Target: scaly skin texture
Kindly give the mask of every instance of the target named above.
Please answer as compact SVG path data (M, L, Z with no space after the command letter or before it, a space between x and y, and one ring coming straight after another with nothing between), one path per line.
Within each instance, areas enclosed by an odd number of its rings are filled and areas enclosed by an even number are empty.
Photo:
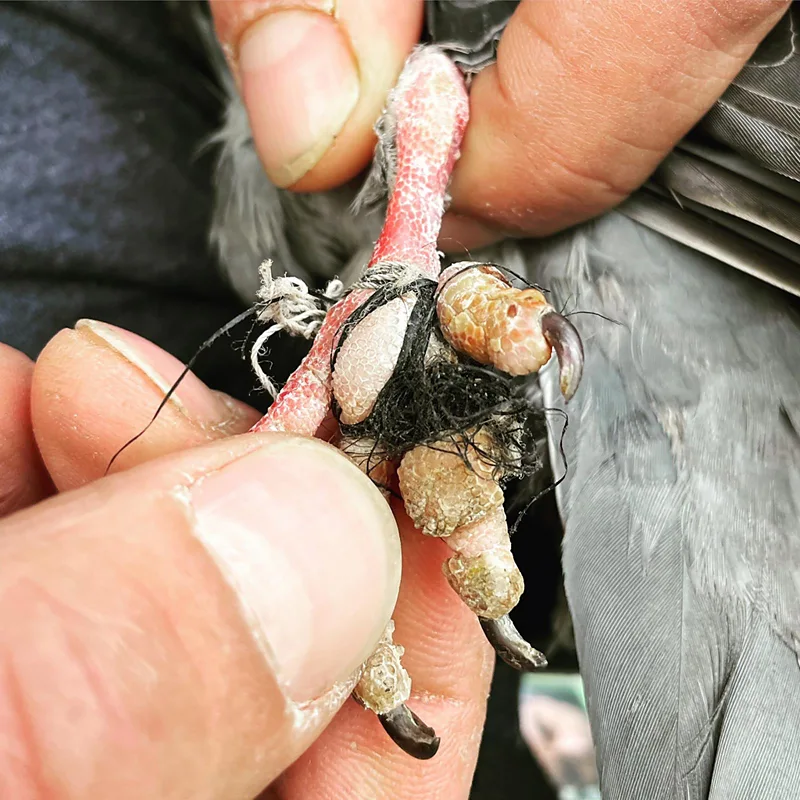
M393 642L394 623L390 622L375 651L364 664L362 675L354 693L358 701L365 707L377 714L384 714L392 710L409 698L411 689L411 679L401 662L404 649Z
M397 127L397 168L385 224L367 269L388 261L402 264L435 280L440 270L436 241L444 209L444 197L468 119L468 101L462 77L453 64L440 52L428 49L411 58L390 100ZM314 436L329 411L334 383L331 373L331 357L344 321L372 294L369 290L358 290L346 296L330 310L307 356L283 388L264 418L255 425L253 431L284 431ZM336 366L340 369L338 400L349 420L363 420L395 365L406 324L406 304L382 313L382 326L368 320L363 332L356 328L340 355ZM399 660L403 650L391 643L391 625L387 636L367 662L354 695L358 701L382 715L405 703L411 686ZM367 380L359 386L358 373L366 373ZM356 457L356 461L365 469L368 459ZM366 361L377 358L377 365ZM387 680L391 676L405 680Z
M541 292L535 289L520 290L512 287L500 271L490 266L469 266L454 264L443 272L439 280L440 290L437 303L437 311L443 333L451 345L457 350L484 364L490 364L511 375L524 375L539 371L550 360L552 349L542 333L541 320L543 314L554 311Z
M439 442L432 446L420 445L404 455L398 473L401 493L407 513L422 532L430 536L449 537L459 528L477 521L494 509L503 507L503 493L488 464L481 458L473 447L469 447L466 461L453 443ZM479 433L475 436L477 445L483 450L492 448L485 434Z
M517 605L524 589L524 580L513 558L504 509L500 507L482 517L476 522L461 528L452 535L448 542L456 554L444 564L443 570L448 581L470 609L483 619L497 619L507 614Z
M436 280L441 269L437 241L444 209L446 191L467 123L469 108L463 79L455 66L443 55L428 51L409 63L400 78L391 100L396 123L396 173L383 230L374 250L371 264L388 261L402 263L418 269L425 276Z
M479 453L492 453L493 443L485 431L470 431L474 445L463 458L449 441L416 447L404 455L398 471L401 493L410 516L425 533L446 538L455 553L443 566L448 581L472 610L487 621L500 618L516 605L524 584L511 555L499 476ZM390 100L390 112L396 124L396 170L384 228L367 268L389 263L403 266L407 272L436 280L441 269L436 243L444 209L447 186L468 118L468 100L462 76L450 61L440 52L430 47L411 56ZM330 411L332 395L339 403L342 424L355 424L369 416L378 395L395 368L414 301L412 295L396 298L367 316L352 329L338 354L333 376L330 363L343 323L373 292L369 289L356 289L331 308L306 357L254 431L284 431L314 436ZM450 280L452 269L443 274L438 310L441 329L450 346L482 363L490 363L513 374L537 371L550 358L550 344L545 340L539 320L551 309L537 290L514 290L496 269L475 265ZM378 713L393 739L416 757L429 758L439 744L432 731L402 707L409 695L410 683L399 661L403 649L391 643L391 625L386 636L366 665L355 694L360 702ZM338 444L365 472L370 464L372 478L390 480L395 465L380 459L373 441L340 439ZM439 357L455 358L453 351L441 343Z
M340 348L335 371L332 377L332 387L334 395L340 403L340 421L346 425L357 424L369 416L379 393L393 373L404 341L408 320L416 297L402 298L392 300L371 313L355 327Z

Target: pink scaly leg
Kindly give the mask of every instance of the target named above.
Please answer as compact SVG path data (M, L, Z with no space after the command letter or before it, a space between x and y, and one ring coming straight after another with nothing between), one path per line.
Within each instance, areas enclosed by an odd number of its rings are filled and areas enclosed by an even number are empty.
M367 268L386 261L403 263L434 279L439 275L440 265L436 242L444 210L444 197L468 119L468 99L461 74L445 55L435 50L427 49L416 53L409 61L390 100L396 123L396 178L388 206L385 224ZM341 325L371 293L366 290L351 293L330 310L307 356L290 378L265 416L254 426L253 432L282 431L314 436L331 406L331 356Z
M468 119L469 105L463 78L448 58L434 50L423 50L409 61L391 98L391 105L396 121L396 173L384 226L373 252L369 266L388 261L402 263L417 269L427 277L437 279L441 266L436 244L444 211L446 191L453 168L460 154L460 146Z

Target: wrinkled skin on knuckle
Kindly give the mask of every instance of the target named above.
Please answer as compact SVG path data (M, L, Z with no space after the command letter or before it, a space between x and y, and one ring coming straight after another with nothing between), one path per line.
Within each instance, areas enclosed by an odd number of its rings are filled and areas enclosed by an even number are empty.
M706 38L710 46L719 51L737 58L746 58L758 44L769 29L776 23L791 4L791 0L706 0L698 5L696 2L687 7L687 15L694 24L698 35Z
M457 168L453 183L453 211L488 223L511 234L548 234L568 225L590 218L622 201L646 179L638 165L639 149L617 144L608 130L597 135L584 136L584 124L577 125L565 114L548 121L547 128L542 130L542 110L517 105L490 109L496 119L491 131L468 130L465 149L469 159ZM586 120L586 133L609 127L607 121ZM480 153L493 152L491 175L487 173ZM476 93L496 94L496 89L476 83Z
M605 136L590 134L609 129L611 121L598 114L596 118L582 119L588 105L584 97L593 90L587 83L587 48L573 48L571 38L562 42L548 19L539 19L548 9L534 2L518 9L516 23L509 27L501 40L498 63L479 74L472 89L476 108L481 108L483 120L475 119L465 141L465 163L456 167L453 209L484 219L509 231L521 233L544 233L580 218L587 218L624 199L639 183L628 178L617 169L608 169L609 160L614 155ZM541 89L542 69L559 75L558 103ZM490 173L481 153L493 152ZM484 170L474 168L479 161L484 161ZM468 175L462 174L469 161Z

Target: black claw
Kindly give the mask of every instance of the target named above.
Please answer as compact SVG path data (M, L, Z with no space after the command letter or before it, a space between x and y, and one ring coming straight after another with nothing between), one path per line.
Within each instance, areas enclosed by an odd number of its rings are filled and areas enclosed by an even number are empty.
M505 615L497 619L479 619L481 625L488 640L492 645L499 656L505 663L516 669L528 672L547 666L546 656L525 641L516 628L509 616Z
M541 321L543 334L547 342L555 349L559 364L560 385L561 391L566 401L570 400L578 388L582 375L584 360L584 353L583 346L579 333L572 323L559 313L552 311L542 315Z
M403 704L389 712L378 715L380 722L393 741L404 751L415 758L422 760L430 759L437 753L441 739L435 735L435 731L424 723L419 717L404 704Z

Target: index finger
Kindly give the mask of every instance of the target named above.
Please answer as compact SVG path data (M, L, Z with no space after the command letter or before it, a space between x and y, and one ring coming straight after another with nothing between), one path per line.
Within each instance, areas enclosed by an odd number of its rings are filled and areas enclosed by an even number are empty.
M788 0L686 0L656 3L639 0L534 0L522 0L500 42L497 63L481 72L471 90L471 120L451 187L453 211L511 231L541 236L594 216L620 202L649 176L660 161L714 103L788 6Z

